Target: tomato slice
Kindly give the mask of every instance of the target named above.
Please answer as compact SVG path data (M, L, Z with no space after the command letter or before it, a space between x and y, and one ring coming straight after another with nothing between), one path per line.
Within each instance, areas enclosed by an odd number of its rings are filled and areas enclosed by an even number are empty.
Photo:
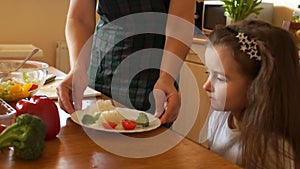
M136 125L137 127L137 122L135 120L123 119L122 121L122 125L125 130L131 130L135 129Z
M117 123L113 122L103 122L102 125L104 128L109 129L115 129L117 125Z
M35 90L39 87L38 86L37 84L32 84L31 88L28 90L31 91Z

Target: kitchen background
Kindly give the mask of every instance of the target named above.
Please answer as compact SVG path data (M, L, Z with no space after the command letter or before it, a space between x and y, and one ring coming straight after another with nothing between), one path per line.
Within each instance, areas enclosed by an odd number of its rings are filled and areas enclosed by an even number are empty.
M57 45L62 44L65 40L64 30L66 17L69 3L69 0L25 0L27 1L19 0L1 0L0 11L0 44L32 44L42 49L43 51L43 57L35 57L34 59L46 62L52 66L56 66L56 61ZM270 2L274 3L273 24L281 26L283 20L290 20L294 9L298 6L300 0L266 0L263 2Z

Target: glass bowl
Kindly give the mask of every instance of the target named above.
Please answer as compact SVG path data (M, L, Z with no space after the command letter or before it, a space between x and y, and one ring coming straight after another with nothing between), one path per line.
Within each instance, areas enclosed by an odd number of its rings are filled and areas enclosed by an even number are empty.
M23 60L0 60L0 97L5 101L10 102L17 101L21 99L29 97L35 93L45 82L48 71L49 66L47 63L36 61L28 61L17 71L13 71L21 64Z

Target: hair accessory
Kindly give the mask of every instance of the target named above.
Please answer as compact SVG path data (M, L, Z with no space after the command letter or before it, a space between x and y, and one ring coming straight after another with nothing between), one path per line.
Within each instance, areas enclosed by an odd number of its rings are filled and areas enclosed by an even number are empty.
M259 61L261 60L261 56L257 53L259 53L257 46L257 42L255 40L251 39L243 33L239 32L238 33L236 36L236 38L238 38L240 46L240 50L247 53L250 57L250 59L255 59Z

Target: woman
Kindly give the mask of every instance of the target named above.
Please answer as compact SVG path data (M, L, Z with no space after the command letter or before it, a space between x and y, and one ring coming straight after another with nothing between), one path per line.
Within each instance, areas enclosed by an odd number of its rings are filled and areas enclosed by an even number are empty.
M145 111L155 111L155 115L161 119L162 123L169 123L174 121L177 117L180 107L180 96L174 84L181 65L189 49L193 34L193 27L195 0L99 0L98 5L95 0L71 0L67 17L66 30L66 37L70 54L71 70L58 88L59 103L62 109L72 114L76 109L80 109L84 89L88 84L108 96L124 104L129 107ZM131 79L123 71L123 75L117 74L120 65L128 68L122 70L129 70L136 65L129 64L124 66L123 63L128 57L138 51L146 51L143 49L162 49L160 50L153 50L147 54L146 60L142 56L146 53L141 53L137 63L142 71L136 73ZM140 22L135 18L136 15L139 20L142 16L146 19L162 19L157 27L165 28L167 36L163 36L164 32L158 34L150 32L135 34L127 26L133 29L145 24L144 28L152 27L156 29L158 23ZM152 106L148 98L151 94L153 92L156 107ZM96 6L100 19L95 30L96 19L95 12ZM133 18L129 18L126 22L122 22L122 18L133 15L132 14L136 14ZM90 55L89 43L92 43L91 61L89 61ZM159 59L154 59L154 63L152 63L152 58L160 54ZM185 42L183 42L174 36L183 37ZM93 42L88 41L94 33ZM89 68L89 83L88 76L85 72ZM178 25L178 20L185 20L182 22ZM167 103L167 108L164 107L166 101ZM120 23L125 23L124 25L117 25ZM175 59L180 57L180 61ZM156 68L160 66L160 71ZM150 16L159 16L154 18Z

